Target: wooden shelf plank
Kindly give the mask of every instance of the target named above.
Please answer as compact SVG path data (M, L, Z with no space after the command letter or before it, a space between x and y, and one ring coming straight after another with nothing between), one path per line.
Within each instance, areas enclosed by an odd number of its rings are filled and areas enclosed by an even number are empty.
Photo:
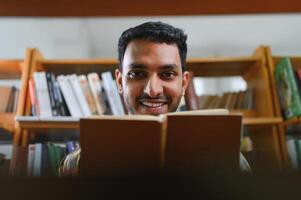
M251 67L260 62L260 58L255 56L252 56L248 57L238 57L234 58L228 57L222 57L202 58L188 59L187 61L187 65L188 69L193 71L195 76L210 77L215 76L241 76L245 74Z
M242 57L234 57L236 58L228 57L222 57L200 58L188 58L187 63L188 69L194 71L195 76L229 76L242 75L252 66L258 62L260 62L260 58L255 56L246 56ZM109 58L105 59L87 59L75 60L49 59L45 59L38 61L38 64L42 66L43 70L51 71L56 74L81 73L85 73L103 71L110 71L114 72L115 69L118 68L118 62L116 59ZM84 65L87 68L83 68Z
M271 125L275 125L283 123L283 119L279 117L258 117L254 118L243 118L243 125L248 126L256 126Z
M16 116L16 120L19 124L20 128L27 129L78 129L79 127L79 118L65 117L54 117L42 118L34 116Z
M79 119L69 117L69 121L67 116L63 120L58 118L56 119L54 118L50 120L45 119L41 119L37 117L29 117L27 116L26 118L18 117L16 119L18 122L21 128L28 129L79 129ZM276 117L256 117L252 118L243 118L243 122L242 120L243 125L248 126L259 126L274 125L279 124L283 122L282 118Z
M54 73L58 75L59 74L73 74L71 73L80 74L85 74L93 72L99 72L110 71L114 73L115 69L119 68L118 67L118 63L116 59L93 59L71 60L60 60L49 59L45 59L38 61L38 66L42 67L37 70L49 71Z
M22 65L22 61L20 60L0 60L0 79L17 79L21 77Z
M13 132L15 128L15 122L14 117L15 119L15 114L13 113L0 113L0 128L2 128L8 131Z

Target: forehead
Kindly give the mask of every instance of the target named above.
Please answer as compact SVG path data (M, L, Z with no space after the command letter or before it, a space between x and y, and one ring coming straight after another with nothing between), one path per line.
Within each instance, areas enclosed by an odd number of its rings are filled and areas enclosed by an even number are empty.
M156 67L166 65L176 65L181 68L181 64L180 57L178 47L175 45L177 44L158 43L145 40L134 40L129 43L127 47L124 55L123 64L123 69L127 68L133 64L140 64L144 65L148 67Z

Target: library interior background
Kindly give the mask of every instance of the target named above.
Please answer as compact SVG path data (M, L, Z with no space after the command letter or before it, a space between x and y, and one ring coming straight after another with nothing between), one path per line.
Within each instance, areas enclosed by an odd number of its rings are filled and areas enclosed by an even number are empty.
M241 136L241 151L249 163L253 171L288 170L297 172L301 170L301 96L301 39L301 14L295 13L261 13L257 14L195 15L161 16L107 16L99 17L95 16L85 17L39 17L1 16L0 21L0 109L0 177L19 175L32 176L43 176L43 170L34 171L35 162L30 150L34 145L36 149L47 147L49 151L61 151L55 155L65 158L62 152L72 151L66 147L71 144L73 150L79 147L79 132L78 121L65 121L54 123L47 123L38 120L34 121L38 115L35 105L31 105L29 92L31 85L30 81L41 72L54 72L55 76L77 74L97 72L100 77L103 72L110 71L118 66L117 61L117 44L119 36L126 29L148 21L161 21L183 29L188 36L187 42L188 46L187 63L194 73L193 84L199 109L227 108L232 113L241 113L243 117L243 126ZM56 157L54 167L50 173L55 176L60 176L56 169L61 161ZM181 105L185 106L185 100Z

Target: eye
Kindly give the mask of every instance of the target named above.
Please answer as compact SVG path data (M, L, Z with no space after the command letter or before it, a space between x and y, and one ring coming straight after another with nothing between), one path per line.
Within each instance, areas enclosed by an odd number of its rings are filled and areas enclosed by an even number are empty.
M143 78L147 75L145 71L139 70L133 70L128 72L128 77L132 79L139 79Z
M166 80L171 79L172 79L176 76L176 72L172 71L165 71L161 73L161 77L164 79L168 79Z

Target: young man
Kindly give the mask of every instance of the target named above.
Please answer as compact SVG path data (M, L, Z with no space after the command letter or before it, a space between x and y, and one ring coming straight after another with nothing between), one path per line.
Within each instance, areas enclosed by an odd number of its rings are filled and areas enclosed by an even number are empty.
M182 30L161 22L147 22L124 31L119 39L118 48L119 69L115 71L116 82L118 86L119 92L123 96L125 104L129 114L139 114L158 115L164 113L176 111L181 99L185 92L189 79L189 73L185 70L186 66L186 62L187 46L186 42L187 36ZM69 155L68 155L60 171L64 174L76 174L80 155L80 149ZM241 154L240 167L242 171L250 171L250 167Z

